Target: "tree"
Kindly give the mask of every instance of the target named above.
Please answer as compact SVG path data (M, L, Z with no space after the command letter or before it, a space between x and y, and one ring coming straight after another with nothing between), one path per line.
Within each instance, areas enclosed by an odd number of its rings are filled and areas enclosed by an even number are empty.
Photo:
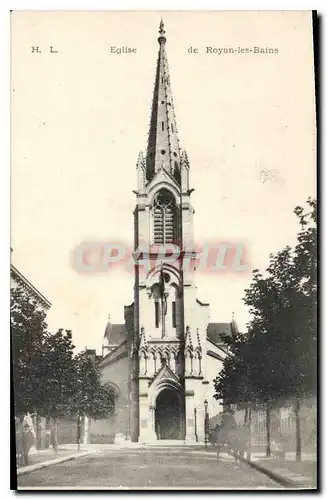
M299 419L301 397L312 394L316 395L317 371L317 255L317 205L316 200L309 198L307 204L311 210L307 213L304 213L304 209L300 207L296 207L295 212L299 219L301 230L298 236L298 242L295 249L294 266L298 282L298 286L300 313L297 317L299 321L299 340L295 348L295 355L300 382L296 394L295 410L296 422L296 454L297 460L301 460L301 444L300 417Z
M47 330L46 315L38 306L37 301L31 297L23 287L18 286L11 289L11 317L10 315L11 329L12 361L15 411L16 416L24 417L27 413L33 414L36 410L38 403L35 390L39 383L38 362L43 351L45 340L48 334Z
M101 375L97 366L83 353L75 355L71 331L60 329L54 334L48 333L45 313L39 308L37 302L21 286L11 289L11 314L12 360L14 391L15 414L20 420L20 436L24 436L23 427L23 417L29 413L38 415L50 419L52 444L56 452L58 448L58 419L62 416L73 415L77 417L78 435L80 434L80 420L84 414L92 418L104 418L112 412L114 405L114 394L110 388L101 384ZM24 455L21 449L20 456Z
M18 456L22 458L23 463L27 464L28 456L25 440L25 434L23 424L24 417L29 413L34 414L38 408L38 401L36 389L40 383L39 365L38 363L43 351L45 340L48 334L47 330L46 315L39 307L37 301L21 286L11 287L10 321L11 327L11 349L14 404L14 412L19 422L16 437L16 444Z
M114 394L112 390L109 386L101 384L101 374L97 365L84 352L75 356L74 361L74 390L69 405L69 410L72 415L76 417L77 421L77 435L78 449L80 445L80 430L81 418L84 416L95 419L104 418L111 414L114 408Z
M73 398L75 389L76 370L74 358L74 346L72 342L72 331L60 329L54 334L49 334L45 340L43 352L38 361L38 372L40 376L40 382L36 390L36 398L38 402L38 413L42 416L51 419L51 430L52 444L55 451L58 449L58 421L60 417L68 414L70 410L71 399Z
M215 380L216 396L243 404L246 398L255 403L266 405L267 437L267 455L270 455L270 408L272 403L276 404L283 399L292 398L295 406L297 444L296 451L297 459L301 459L300 426L299 413L301 400L309 394L315 393L316 383L316 350L317 336L316 310L317 302L316 221L317 217L315 200L309 199L307 203L311 211L305 214L303 209L296 206L295 213L299 220L301 228L298 237L298 241L294 249L287 247L275 255L271 255L269 265L264 275L257 270L253 270L253 278L250 286L245 292L244 302L249 308L252 317L248 325L248 332L231 347L232 357L225 360L223 370Z
M256 397L255 388L253 384L253 377L249 370L255 365L249 362L249 357L255 354L251 347L251 343L247 335L238 332L232 339L226 335L222 335L222 339L229 347L230 356L225 359L223 369L214 381L216 392L214 396L217 399L222 399L227 406L237 403L239 407L246 407L249 402L255 403Z

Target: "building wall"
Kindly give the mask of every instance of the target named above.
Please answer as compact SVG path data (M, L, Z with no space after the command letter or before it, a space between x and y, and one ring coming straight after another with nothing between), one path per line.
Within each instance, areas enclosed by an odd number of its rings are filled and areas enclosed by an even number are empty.
M223 365L223 361L214 358L206 354L205 359L205 370L206 378L209 383L207 386L206 398L208 401L208 409L209 417L212 417L220 413L223 409L222 405L214 397L215 392L213 380L214 380L222 369Z
M69 417L61 417L58 422L58 445L77 443L77 419L73 419ZM83 419L81 422L81 432L80 439L82 443L83 437Z
M116 439L125 439L129 433L129 370L130 368L127 353L126 345L123 345L115 351L115 356L109 361L104 360L101 364L102 382L109 382L114 389L117 395L115 402L115 409L114 414L107 419L97 420L91 420L89 428L89 438L92 443L108 443L112 442Z
M296 422L293 401L290 400L286 401L282 401L272 407L270 413L270 440L272 452L278 448L286 452L295 452L296 448ZM311 453L316 451L317 415L317 402L315 396L302 401L300 408L300 425L301 447L302 451ZM251 445L252 451L265 451L267 444L266 417L266 410L263 406L261 409L252 410L251 418L252 422L251 429ZM245 410L237 410L236 407L235 416L238 425L243 424L245 419Z

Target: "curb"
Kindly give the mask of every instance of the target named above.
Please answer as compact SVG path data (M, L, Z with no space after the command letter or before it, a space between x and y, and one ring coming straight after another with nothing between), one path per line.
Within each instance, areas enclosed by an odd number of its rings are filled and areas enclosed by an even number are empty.
M68 461L71 461L75 459L80 458L97 453L98 453L98 450L94 451L90 451L78 454L67 455L67 456L57 458L57 459L50 460L38 463L39 464L30 465L17 469L17 476L19 476L36 471L37 470L58 464Z
M272 471L258 464L243 457L242 456L241 460L248 465L253 468L264 474L283 486L290 488L298 489L300 487L304 486L304 484L290 479L278 473Z

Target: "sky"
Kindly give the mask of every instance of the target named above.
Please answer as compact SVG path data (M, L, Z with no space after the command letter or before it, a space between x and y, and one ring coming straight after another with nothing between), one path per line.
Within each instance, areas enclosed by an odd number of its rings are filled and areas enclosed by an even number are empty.
M165 23L168 59L180 144L187 151L190 162L195 241L199 244L224 240L239 242L246 246L249 268L247 272L197 273L198 299L211 305L211 321L228 322L233 313L241 331L250 319L242 298L251 281L251 269L266 269L270 254L295 243L298 226L293 210L316 192L316 143L314 79L311 12L212 12L50 12L12 12L11 81L11 230L12 262L52 304L48 319L50 329L71 328L76 347L81 350L86 346L100 352L108 313L113 323L124 323L123 307L133 302L133 275L121 266L110 272L86 275L77 271L73 259L75 249L84 241L123 242L130 248L133 244L133 211L135 206L136 164L139 151L146 148L158 47L158 26L162 15ZM134 47L137 53L117 54L111 47ZM241 53L239 49L264 48L263 53ZM235 48L237 53L223 53L222 48ZM37 45L40 52L31 52Z

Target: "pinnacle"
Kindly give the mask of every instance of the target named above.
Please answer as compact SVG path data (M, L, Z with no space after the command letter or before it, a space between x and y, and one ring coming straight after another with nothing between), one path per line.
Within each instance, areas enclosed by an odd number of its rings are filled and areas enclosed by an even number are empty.
M200 338L199 330L197 327L197 336L198 346L201 347L201 343Z
M186 336L185 342L186 346L188 346L192 348L193 349L192 339L191 336L191 332L189 326L187 326L186 329L186 333L185 338Z
M159 27L159 33L160 35L158 39L159 44L165 44L166 40L165 33L167 32L165 32L163 20L161 18L161 21Z

